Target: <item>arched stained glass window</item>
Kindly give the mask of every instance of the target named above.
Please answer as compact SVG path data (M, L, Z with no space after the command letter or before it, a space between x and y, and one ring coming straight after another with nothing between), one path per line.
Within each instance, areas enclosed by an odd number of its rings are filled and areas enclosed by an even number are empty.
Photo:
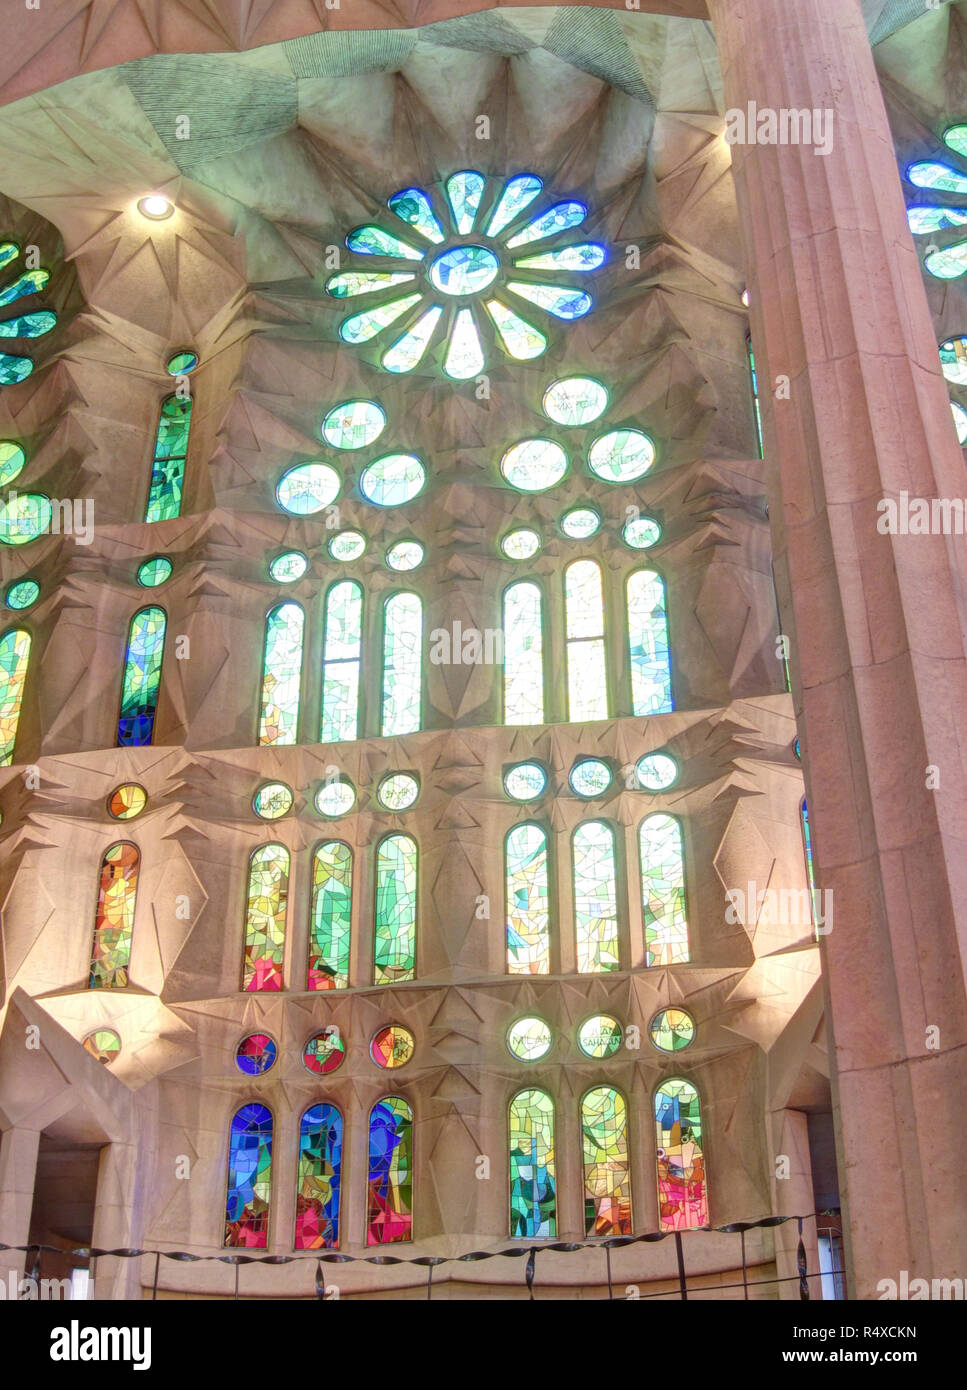
M318 846L312 859L312 884L309 935L308 987L310 991L347 988L348 978L351 920L353 855L350 847L339 841L329 841Z
M800 811L804 853L808 883L811 895L815 895L816 887L813 859L813 853L811 833L808 814L807 801L803 799L800 806Z
M504 723L510 725L543 724L544 713L542 597L540 587L532 581L521 581L508 586L504 593L503 609L504 689Z
M258 741L260 746L291 745L297 743L300 698L304 621L304 611L298 603L287 602L275 606L268 613L266 623Z
M403 591L388 599L384 608L384 631L381 733L383 737L401 735L418 731L421 725L422 685L422 648L423 610L419 595Z
M708 1225L707 1185L702 1145L702 1130L699 1098L696 1089L686 1081L676 1078L665 1081L655 1094L658 1193L661 1230L669 1231L690 1229Z
M550 943L549 924L550 916L547 833L533 822L515 826L505 838L505 865L508 974L547 974L550 970Z
M633 713L637 716L671 712L673 708L665 583L660 575L651 570L639 570L630 575L627 582L627 614Z
M281 844L268 844L256 849L250 858L245 930L245 943L242 987L244 991L277 991L283 988L283 964L289 872L289 853Z
M360 672L362 641L362 588L356 581L346 580L331 585L326 595L323 648L322 712L320 742L331 743L356 739L358 735Z
M681 825L675 817L656 812L640 823L639 844L646 955L646 966L679 964L689 961L688 925L686 917L684 855Z
M232 1119L230 1130L226 1213L225 1246L264 1250L267 1246L271 1190L271 1169L273 1122L271 1111L262 1104L254 1103L242 1106Z
M149 606L135 613L131 621L125 657L118 731L118 747L137 747L151 745L157 707L166 631L166 614L159 606Z
M760 459L764 456L762 419L759 398L756 362L751 336L747 334L746 338L747 352L749 364L751 388L758 452Z
M156 439L145 521L150 522L169 520L180 516L191 417L192 401L189 395L180 396L176 393L166 398L162 403Z
M14 629L5 633L0 639L0 766L9 766L13 759L27 673L31 643L30 633L22 629Z
M375 951L374 984L389 984L414 979L417 911L417 888L418 854L416 843L409 835L393 834L385 837L378 846L376 866Z
M606 1237L632 1234L632 1210L626 1102L621 1093L611 1086L599 1086L587 1092L581 1103L581 1119L584 1177L585 1232L588 1237Z
M604 719L608 717L608 699L604 631L604 608L601 568L595 561L585 559L572 562L565 571L565 601L568 703L569 719L574 722Z
M511 1100L509 1116L510 1235L514 1238L551 1238L557 1234L556 1211L554 1134L554 1107L549 1095L540 1089L525 1089Z
M576 827L572 841L575 914L578 971L582 973L599 973L619 969L619 958L615 842L613 828L604 821L587 821Z
M343 1124L338 1108L324 1102L310 1108L303 1114L300 1125L298 1181L295 1238L295 1249L336 1249L339 1242L339 1209Z
M410 1241L412 1237L412 1180L413 1164L412 1141L413 1114L410 1105L400 1097L385 1097L374 1105L369 1117L369 1145L367 1246Z
M140 861L139 851L132 843L120 842L113 845L106 851L101 864L89 982L90 988L122 988L127 986L134 924Z

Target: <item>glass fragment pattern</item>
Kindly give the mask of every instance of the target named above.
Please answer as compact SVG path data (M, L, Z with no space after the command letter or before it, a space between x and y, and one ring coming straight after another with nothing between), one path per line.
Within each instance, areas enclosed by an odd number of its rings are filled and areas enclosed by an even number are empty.
M232 1119L230 1131L225 1238L224 1246L261 1250L267 1249L271 1190L271 1170L273 1123L271 1112L264 1105L253 1103L241 1107Z
M656 813L642 821L639 832L639 849L645 934L646 966L667 965L686 963L689 959L688 925L686 915L683 841L680 823L672 816Z
M197 367L200 359L194 351L184 350L171 355L166 364L166 370L171 376L188 375Z
M347 450L357 450L374 442L386 426L386 414L377 403L366 400L351 400L333 407L324 418L321 428L322 437L331 447Z
M651 1043L659 1050L668 1053L680 1051L689 1046L694 1039L696 1031L694 1021L688 1012L679 1008L672 1007L662 1010L653 1017L650 1026Z
M121 1039L115 1031L110 1029L99 1029L85 1036L82 1045L95 1059L105 1065L110 1065L120 1053L121 1047Z
M344 778L338 778L324 784L317 790L314 800L316 810L322 815L332 818L346 814L353 808L356 798L356 792L351 782Z
M21 546L27 544L50 531L53 513L51 502L46 495L38 493L24 493L9 497L0 506L0 543L13 546Z
M500 546L501 551L506 558L516 561L528 560L538 553L541 547L541 536L535 531L528 528L519 528L508 533L501 539Z
M537 1061L544 1057L552 1047L553 1037L551 1028L544 1020L534 1017L526 1017L514 1022L506 1035L508 1049L513 1056L522 1061Z
M158 587L167 581L173 570L172 562L166 557L160 556L145 561L139 568L136 575L137 581L142 587Z
M449 250L435 259L430 269L430 281L439 291L452 296L463 296L480 292L492 283L499 271L499 260L490 250L482 246L462 245Z
M120 820L128 820L137 817L144 809L147 803L147 795L143 787L134 783L120 785L111 795L108 800L108 812L114 818Z
M579 1049L587 1056L595 1060L602 1060L614 1056L622 1045L622 1028L620 1022L612 1016L604 1015L594 1015L587 1019L580 1025L577 1038Z
M924 259L924 268L937 279L948 280L958 278L967 272L967 241L963 241L941 249L929 252Z
M381 736L396 736L417 732L421 725L422 697L422 648L423 614L421 599L413 593L398 593L387 600L384 606L384 626Z
M137 747L151 745L157 708L166 630L166 614L160 607L150 606L134 614L130 625L124 666L118 734L118 747Z
M550 1096L540 1089L527 1089L518 1093L510 1103L509 1130L510 1234L512 1238L548 1239L557 1235L554 1134L554 1109Z
M675 760L665 754L648 754L639 759L636 765L636 779L640 788L652 792L662 791L674 784L678 776L678 766Z
M569 719L575 723L608 718L608 697L604 632L604 606L601 567L593 560L579 560L570 564L565 571L565 597L568 703Z
M400 812L415 804L419 794L419 783L416 778L408 774L398 773L382 778L377 789L377 800L383 808L392 812Z
M337 1108L327 1103L320 1103L305 1110L300 1123L298 1179L295 1236L295 1250L337 1249L339 1244L339 1206L343 1127L342 1116Z
M277 1058L278 1050L273 1038L264 1033L254 1033L243 1038L237 1046L235 1056L236 1066L244 1075L262 1075L272 1068Z
M584 221L588 211L585 205L576 201L563 201L553 206L545 213L532 221L521 231L507 241L508 247L512 249L570 229Z
M938 161L918 161L908 166L906 172L907 180L918 187L953 193L967 193L967 178L949 165Z
M313 515L331 504L339 494L341 483L340 475L331 466L317 462L310 462L290 468L282 477L276 489L276 496L281 508L290 514L300 516Z
M444 365L446 375L457 380L466 380L476 376L483 371L485 360L482 345L471 309L461 308L457 313L452 330L450 342Z
M273 558L268 565L270 577L276 582L288 584L298 581L306 572L308 568L308 558L300 551L287 551Z
M633 713L637 716L671 712L673 708L665 580L655 571L640 570L629 576L626 589L627 617Z
M40 594L40 586L34 579L26 579L12 584L8 587L4 596L4 600L8 608L15 611L22 611L32 606Z
M247 992L280 991L283 986L283 966L289 875L289 853L281 844L268 844L256 849L250 857L245 929L245 938L242 989Z
M595 509L580 507L572 509L565 513L560 522L562 532L571 539L588 539L597 533L601 525L601 516Z
M496 237L520 215L537 197L543 189L543 183L536 175L522 174L511 178L504 187L486 229L486 235Z
M363 594L361 585L354 581L346 580L331 585L327 592L325 604L320 742L333 743L356 739L358 732L360 676L361 671Z
M943 374L946 379L956 385L962 386L967 385L967 337L959 336L944 341L940 345L939 351Z
M516 259L514 263L517 268L533 270L557 270L571 272L585 273L598 269L606 260L606 252L603 246L593 243L583 243Z
M331 277L326 284L327 293L336 298L351 298L379 292L406 283L412 283L416 277L412 272L353 272L341 272Z
M388 206L400 219L408 224L424 238L435 244L444 241L444 232L434 213L429 199L423 191L417 188L408 188L395 193L388 201Z
M537 306L558 318L568 320L576 319L587 314L592 306L591 296L585 292L576 289L512 281L506 286L511 293Z
M613 779L612 771L607 763L600 759L586 758L575 763L569 775L569 785L574 793L583 798L591 798L603 795L609 790Z
M315 1076L323 1076L328 1075L339 1069L345 1060L346 1046L337 1028L331 1025L325 1029L309 1038L303 1048L302 1059L304 1067Z
M520 491L532 493L545 490L559 483L567 471L567 457L561 446L552 441L544 439L529 439L514 445L503 454L500 466L501 472L508 483Z
M304 612L299 604L288 602L273 607L267 614L260 702L258 746L279 746L296 744L297 740L300 700L304 621Z
M173 394L162 402L155 444L145 518L146 522L166 521L177 517L181 514L183 488L191 423L192 401L190 395Z
M626 1102L620 1092L610 1086L599 1086L586 1093L581 1104L581 1120L584 1178L585 1235L589 1237L605 1237L630 1235L632 1231L632 1208Z
M380 1029L370 1042L370 1057L374 1064L383 1069L394 1069L404 1066L413 1056L415 1049L415 1039L411 1031L399 1024L392 1024Z
M654 444L645 433L633 429L617 429L594 440L588 451L588 464L590 471L607 483L625 484L636 480L648 472L655 461L656 455Z
M112 845L106 852L101 863L89 984L90 988L123 988L127 986L133 935L141 854L133 844L122 842Z
M409 835L393 834L384 838L379 845L376 858L375 952L374 984L390 984L414 978L417 913L417 870L418 856L416 843Z
M361 533L350 529L339 533L330 539L328 546L328 551L331 558L341 563L347 563L359 558L366 552L366 537Z
M544 768L536 763L525 762L508 769L504 776L504 787L506 794L515 800L525 802L539 797L544 791L547 779Z
M257 790L253 798L253 809L258 816L266 820L275 820L288 814L293 804L293 794L291 788L282 782L266 783Z
M381 363L384 369L397 373L404 373L413 370L422 359L431 341L443 311L439 306L434 306L421 316L414 325L403 334L382 356Z
M486 182L483 176L475 171L461 171L454 174L447 180L446 189L451 213L456 231L461 235L466 235L473 230Z
M911 232L918 235L944 230L967 223L967 209L936 206L909 207L907 211L908 222Z
M24 449L14 441L0 441L0 486L5 486L16 479L22 471L26 463L26 455Z
M692 1229L708 1225L708 1209L699 1097L694 1087L682 1079L672 1079L663 1083L655 1096L658 1189L660 1228L666 1231Z
M14 629L4 633L0 640L0 766L10 766L13 760L27 674L31 644L31 634L25 630Z
M50 311L36 311L0 321L0 339L30 339L44 336L56 326L57 315ZM23 273L0 291L0 308L43 290L50 280L50 272L40 267ZM0 386L15 384L24 380L33 372L34 364L30 358L2 351L0 355ZM0 244L0 268L12 265L22 251L17 242L8 241Z
M413 1132L413 1115L410 1105L401 1097L386 1097L377 1103L370 1112L367 1241L368 1246L411 1241L412 1236L413 1208L412 1204Z
M485 307L494 325L499 342L510 356L517 360L528 360L541 355L547 347L547 337L536 327L499 300L492 299L485 302Z
M312 991L348 988L351 931L353 854L349 846L339 841L327 841L318 846L313 855L309 934L309 950L307 988Z
M396 507L412 500L422 491L426 481L426 471L421 461L414 456L402 454L386 456L373 462L365 469L360 479L360 491L366 500L379 507Z
M577 968L580 973L602 973L619 968L616 865L614 833L610 825L601 821L590 821L577 826L572 839L573 874L577 955Z
M422 296L418 294L412 294L398 301L360 312L344 320L340 326L339 332L344 341L356 345L369 341L401 317L410 309L419 302Z
M521 581L510 586L504 591L503 612L504 689L504 722L508 725L530 725L543 723L544 717L542 594L539 586L530 581Z
M541 827L531 822L511 829L505 840L505 867L507 934L507 966L509 974L548 974L550 970L550 909L547 835Z
M400 541L392 545L387 549L385 557L386 563L389 568L398 572L407 572L419 567L423 560L425 553L423 545L417 541Z
M627 521L623 528L622 537L626 545L633 549L647 549L657 544L661 538L662 532L660 524L652 517L641 517Z

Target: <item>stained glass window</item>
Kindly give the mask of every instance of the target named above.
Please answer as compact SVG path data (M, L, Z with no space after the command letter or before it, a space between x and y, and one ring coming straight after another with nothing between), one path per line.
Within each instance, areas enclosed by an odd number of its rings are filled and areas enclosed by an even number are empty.
M581 1119L584 1177L585 1234L590 1237L629 1236L632 1230L632 1208L626 1102L620 1092L609 1086L599 1086L587 1092L581 1103Z
M166 582L173 570L172 562L166 557L160 556L148 560L139 566L136 577L139 584L143 587L157 587Z
M298 603L286 602L273 607L267 615L262 678L258 742L260 746L292 745L297 741L300 698L304 621L304 611Z
M413 1154L412 1149L413 1116L410 1105L401 1097L386 1097L379 1101L369 1114L369 1148L367 1246L411 1241L413 1216L412 1193Z
M388 547L385 556L386 564L390 569L400 572L405 572L419 567L424 558L424 547L420 542L412 540L403 540L395 543Z
M166 631L166 614L160 607L150 606L135 613L130 625L125 659L118 730L118 747L137 747L151 745L157 706Z
M655 1096L658 1193L661 1230L671 1231L697 1228L708 1224L707 1186L702 1145L702 1128L698 1093L689 1082L676 1078L664 1082Z
M540 764L529 762L523 762L507 769L502 782L507 795L518 801L526 802L537 798L544 792L548 776Z
M687 1011L674 1007L670 1007L660 1011L652 1018L649 1029L652 1042L657 1049L664 1052L677 1052L689 1046L694 1039L696 1030L694 1021Z
M394 773L382 778L377 786L377 801L384 809L397 813L407 809L415 803L419 795L419 781L414 776L404 773Z
M639 787L650 792L665 790L676 782L678 775L678 763L672 758L664 753L645 754L636 762L635 769L636 779Z
M500 470L507 482L520 491L530 493L543 491L557 484L566 474L568 465L567 456L559 444L548 439L534 438L517 443L507 450L501 458Z
M343 1123L339 1110L327 1103L313 1105L303 1114L300 1125L298 1183L295 1237L295 1249L337 1249L339 1241L339 1208Z
M6 486L17 478L25 466L26 462L26 455L23 447L13 440L1 440L0 445L0 486Z
M760 408L756 362L751 336L747 335L746 339L752 397L758 452L760 458L764 457L762 417Z
M322 694L322 712L320 742L331 743L356 739L358 731L358 714L362 641L362 589L360 584L350 579L331 584L326 596L324 626Z
M673 708L665 583L661 576L651 570L639 570L629 576L627 583L627 613L633 713L637 716L671 712Z
M625 524L622 531L622 538L627 546L633 549L648 549L655 545L661 538L662 532L660 524L652 517L643 516L630 518Z
M634 429L618 429L596 439L589 448L587 461L590 471L606 482L617 484L629 483L643 476L651 467L655 460L656 452L652 440L642 432Z
M543 636L541 591L538 585L530 581L521 581L508 586L504 593L503 611L504 689L504 722L509 725L541 724L544 718Z
M547 1054L553 1044L553 1036L550 1026L542 1019L530 1016L516 1020L507 1032L507 1046L512 1055L520 1061L538 1061Z
M261 1103L243 1105L232 1118L230 1132L226 1213L225 1246L266 1250L270 1207L273 1121L271 1112Z
M0 339L30 339L44 336L56 326L57 318L55 312L42 310L9 318L0 323ZM43 290L50 280L50 272L42 267L22 272L0 291L0 307L5 307L21 299L38 293ZM24 380L33 372L34 364L30 358L7 353L0 353L0 386L14 384ZM3 242L0 246L0 270L10 265L20 256L21 248L16 242Z
M27 544L50 531L53 515L51 500L45 494L29 492L12 495L0 504L0 543L19 547Z
M382 840L377 848L376 867L375 945L375 984L389 984L414 979L417 914L417 879L418 855L416 843L409 835L391 834Z
M12 629L0 636L0 766L9 766L13 759L27 673L31 643L30 633L21 629Z
M174 394L163 400L156 438L145 520L151 522L170 520L180 515L191 419L192 401L189 395Z
M591 758L583 758L574 764L569 775L569 784L573 792L580 797L588 799L604 795L612 785L613 774L610 766L601 759Z
M268 567L270 576L275 582L288 584L298 581L306 572L308 568L308 558L300 551L286 551L274 557L270 562Z
M133 844L122 842L113 845L105 852L101 865L89 983L89 988L123 988L127 986L133 934L140 863L140 853Z
M520 561L530 559L541 550L541 538L538 532L530 528L523 527L514 529L503 536L500 542L500 550L505 557L514 561Z
M235 1057L236 1066L244 1075L262 1075L272 1068L277 1058L278 1052L277 1044L269 1035L260 1032L248 1035L240 1040L236 1048Z
M283 964L289 872L289 853L281 844L268 844L256 849L250 857L245 930L245 944L242 989L249 992L282 990L283 984Z
M686 916L684 856L681 826L677 818L657 812L642 821L639 833L639 847L647 966L679 964L689 961L688 925Z
M330 1025L325 1029L309 1038L305 1044L302 1053L302 1062L306 1070L315 1076L327 1076L338 1070L345 1060L346 1054L346 1045L336 1026Z
M565 597L568 699L569 719L574 722L604 719L608 718L608 698L604 633L604 606L601 568L595 561L583 559L570 563L565 572Z
M413 1056L415 1049L415 1038L410 1030L399 1024L392 1024L382 1028L375 1034L370 1043L370 1057L374 1064L383 1069L394 1069L404 1066Z
M616 867L614 833L610 825L602 821L587 821L576 827L572 842L575 914L578 971L582 973L601 973L619 968Z
M40 585L34 579L26 579L9 584L4 596L4 601L11 610L22 611L32 606L40 594Z
M620 1022L611 1015L594 1015L582 1022L578 1030L577 1037L578 1046L585 1055L596 1060L609 1058L615 1054L621 1046L623 1034Z
M361 533L352 529L340 532L331 538L327 548L331 558L341 563L348 563L359 558L366 552L366 537Z
M800 806L801 824L807 877L812 903L816 903L816 883L813 856L813 850L807 803L804 798Z
M324 783L316 792L314 802L317 812L327 817L338 817L347 813L354 806L356 798L355 788L349 780L344 777L339 777Z
M267 820L273 820L281 818L288 814L293 805L294 799L291 788L286 783L272 782L264 784L258 788L253 797L253 809L260 818Z
M571 377L555 381L545 390L542 403L545 414L551 419L568 427L584 425L592 422L602 414L607 406L609 397L606 388L595 379L584 377Z
M384 430L386 423L386 414L377 403L365 400L352 400L333 407L327 414L321 426L322 438L332 447L347 450L355 450L373 443Z
M384 737L417 732L421 725L422 687L422 643L423 621L422 601L415 593L403 592L391 596L384 605L384 631L381 732Z
M307 987L310 991L347 988L348 984L352 899L353 854L349 846L339 841L327 841L317 847L312 859L312 882L309 933L309 954Z
M560 523L562 532L571 539L588 539L597 533L601 525L601 516L595 509L588 507L577 507L571 509L562 516Z
M82 1044L85 1049L100 1062L105 1065L110 1065L115 1061L121 1050L121 1040L118 1034L112 1029L97 1029L85 1037Z
M511 1100L509 1129L510 1233L512 1238L545 1239L557 1234L556 1211L554 1134L554 1107L549 1095L540 1089L525 1089Z
M292 515L301 516L313 515L323 510L335 500L341 488L341 478L337 471L329 465L318 462L308 462L289 469L281 478L276 489L276 497L282 509Z
M119 786L109 797L107 803L109 813L114 819L126 820L136 818L144 809L147 803L147 794L142 786L135 783L127 783Z
M422 462L415 456L406 454L391 454L376 460L367 466L360 477L359 486L362 494L366 500L380 507L393 507L402 505L414 499L423 489L426 479L426 471Z
M505 839L505 865L508 974L547 974L550 970L550 917L547 833L535 823L526 823L512 828Z

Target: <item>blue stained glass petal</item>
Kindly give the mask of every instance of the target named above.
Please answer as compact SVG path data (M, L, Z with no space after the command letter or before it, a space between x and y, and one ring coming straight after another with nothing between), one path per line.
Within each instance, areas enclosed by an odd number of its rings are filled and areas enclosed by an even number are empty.
M424 253L377 226L367 225L353 230L346 238L346 243L349 249L360 254L397 257L413 260L422 260Z
M17 258L20 253L20 248L18 244L14 242L5 242L0 245L0 268L4 267Z
M430 201L425 192L417 188L407 188L395 193L388 201L388 206L398 217L431 242L438 243L444 240L443 230L433 211Z
M25 379L32 373L35 364L29 359L0 352L0 385L7 385L19 383Z
M603 264L606 258L605 247L595 243L586 243L545 252L516 260L514 265L523 269L547 269L583 273L595 270Z
M919 161L907 166L906 179L917 187L936 189L947 192L958 193L967 192L967 178L950 166L936 161Z
M915 234L920 235L949 228L967 223L967 209L936 206L909 207L907 213L910 230Z
M520 233L509 239L507 246L511 248L537 241L579 225L583 222L589 211L585 205L576 201L566 201L554 205L546 212L526 226Z
M485 231L488 236L496 236L533 202L543 189L542 181L536 176L529 174L521 174L509 180L504 189Z
M485 185L485 178L475 171L460 171L449 178L446 185L447 195L456 228L460 235L465 235L472 231Z
M7 338L37 338L50 332L55 326L57 321L55 313L48 311L41 311L14 318L0 323L0 337Z
M11 303L20 298L36 293L45 287L50 278L50 273L44 269L37 269L26 272L0 293L0 307Z
M561 319L575 319L586 315L592 306L591 297L584 292L570 287L557 287L516 282L509 282L508 287L509 291L521 298L525 299Z

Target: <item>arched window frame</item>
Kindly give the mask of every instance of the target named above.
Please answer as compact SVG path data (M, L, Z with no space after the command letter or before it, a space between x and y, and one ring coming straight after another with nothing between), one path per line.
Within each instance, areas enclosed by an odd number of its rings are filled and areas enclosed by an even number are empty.
M519 728L540 726L548 722L547 678L547 655L549 651L549 624L546 591L542 582L531 576L521 576L507 583L502 590L500 611L501 619L502 649L505 663L508 649L507 598L510 591L522 584L531 585L537 590L540 608L541 656L540 666L541 676L541 719L528 723L512 723L508 720L506 664L502 666L501 683L501 722L507 727Z
M109 989L126 988L129 983L129 973L141 870L141 853L137 844L130 840L113 841L102 854L99 867L97 897L95 905L95 920L90 957L88 988L93 989ZM113 930L101 921L103 899L106 891L105 872L108 866L108 857L115 849L129 849L134 852L133 875L133 888L129 889L132 902L130 912L130 925L120 929L122 935L127 934L125 960L111 968L110 974L99 980L95 975L95 965L97 961L100 933Z
M132 615L127 628L122 665L121 690L116 725L118 732L118 747L144 747L152 745L159 707L167 636L168 613L160 604L151 603L140 606ZM135 741L125 738L122 722L129 723L142 716L125 714L125 694L128 684L128 673L131 662L131 649L135 624L140 616L152 612L159 612L164 620L157 664L157 677L154 702L150 715L150 731L147 739ZM132 707L139 709L145 707L143 702Z
M692 960L691 919L688 881L689 877L689 856L685 833L685 824L682 818L670 812L656 809L650 812L639 821L636 832L638 869L639 901L642 905L642 921L646 968L660 968L664 962L657 960L652 962L648 960L649 951L647 943L647 924L644 920L644 900L645 884L641 848L641 834L643 826L654 817L664 817L674 822L677 826L681 849L682 871L682 897L685 934L687 953L683 959L663 964L687 964Z
M315 1101L303 1110L299 1120L299 1141L297 1163L296 1209L293 1248L297 1250L320 1249L339 1249L343 1175L343 1161L345 1149L345 1120L340 1108L327 1099ZM304 1222L300 1222L300 1202L306 1201L303 1191L304 1144L307 1128L307 1117L316 1109L331 1111L335 1118L335 1128L338 1136L337 1143L333 1147L337 1151L333 1160L330 1181L330 1193L335 1192L335 1206L328 1216L330 1234L324 1234L322 1239L311 1241L307 1240ZM307 1174L306 1178L320 1175Z
M652 564L641 564L635 566L626 576L623 587L623 618L625 653L628 664L629 709L635 717L648 717L648 713L669 713L675 710L675 683L672 656L673 647L668 582L663 572ZM667 649L667 677L668 699L666 708L639 714L635 711L634 664L631 649L630 593L632 581L639 574L654 575L661 584L664 600L666 645Z
M363 656L365 641L366 601L363 586L357 579L341 578L332 581L326 588L323 602L322 665L320 696L320 743L352 741L360 739L363 726ZM330 658L327 653L329 643L330 605L332 596L337 589L346 585L351 586L358 595L360 616L357 654L355 658ZM355 665L355 703L352 733L338 738L328 737L326 727L326 680L329 667L347 668Z
M33 648L33 634L30 627L21 622L0 634L0 644L10 638L14 639L13 645L16 650L16 639L21 636L26 638L26 650L23 660L22 676L18 676L16 685L10 682L14 689L15 712L8 714L4 713L4 718L10 720L10 734L0 749L0 766L11 766L16 752L25 694L30 671L30 659ZM4 709L10 701L8 697L3 700L0 709ZM8 679L5 673L0 679L6 687Z
M247 865L243 922L243 944L241 982L240 988L243 993L280 993L284 988L286 964L286 945L289 905L289 894L292 870L290 849L279 841L269 841L254 848L248 856ZM282 957L279 962L274 961L267 979L276 983L258 988L255 983L258 979L258 971L253 969L251 976L248 980L250 966L249 951L249 939L250 907L252 895L252 875L255 856L268 849L280 849L285 856L285 884L280 893L280 914L282 921Z
M507 1103L507 1158L508 1228L511 1238L534 1241L555 1239L557 1235L559 1198L557 1182L557 1108L549 1090L535 1084L517 1089ZM512 1163L513 1156L514 1108L521 1098L531 1094L540 1096L548 1101L550 1109L550 1161L545 1160L543 1165L553 1190L553 1209L546 1222L548 1229L542 1233L522 1232L515 1231L515 1222L513 1197L514 1175ZM533 1224L535 1202L531 1199L529 1224Z
M257 747L295 746L299 741L300 722L302 713L302 692L304 676L306 620L305 610L301 604L292 599L284 599L271 605L266 612L263 626L262 653L257 724ZM299 668L297 701L291 737L279 738L266 738L267 713L270 707L266 699L266 682L268 674L268 645L271 620L274 614L287 607L299 611L301 622L299 645Z
M412 1242L415 1208L413 1187L417 1170L415 1144L416 1125L413 1105L406 1096L397 1093L379 1097L370 1109L367 1118L367 1205L365 1242L368 1247ZM373 1181L373 1116L377 1106L397 1101L405 1105L407 1112L405 1121L409 1126L406 1138L408 1166L408 1182L410 1197L408 1213L398 1213L406 1218L401 1224L403 1229L393 1238L379 1240L374 1233L374 1223L375 1217ZM394 1154L399 1150L397 1144ZM389 1172L393 1166L391 1161Z
M223 1190L225 1194L225 1206L223 1248L267 1249L271 1230L272 1212L272 1168L274 1160L275 1118L274 1111L261 1100L250 1100L237 1107L231 1114L228 1126L226 1176ZM263 1224L254 1233L257 1239L245 1242L230 1239L228 1208L229 1195L232 1189L233 1174L237 1177L237 1167L233 1169L233 1147L232 1140L234 1123L244 1110L256 1105L268 1115L267 1147L268 1151L268 1193Z
M627 1190L627 1218L619 1218L622 1228L600 1232L600 1238L632 1234L634 1219L634 1207L631 1158L632 1152L631 1129L631 1110L625 1092L610 1081L597 1081L586 1089L580 1097L578 1113L582 1147L581 1155L582 1197L585 1225L585 1238L590 1239L598 1238L596 1213L589 1221L588 1210L589 1193L588 1168L584 1149L585 1141L585 1107L588 1097L598 1090L609 1090L619 1098L624 1106L624 1140L626 1167L624 1180Z
M424 686L426 677L425 644L425 605L422 595L413 589L401 589L383 596L381 612L380 684L380 737L404 736L408 733L420 732L423 728L423 716L425 704ZM389 701L387 687L387 641L389 633L388 616L389 605L405 596L416 598L420 608L420 640L418 649L419 669L419 701L415 728L399 730L386 728L389 709Z
M607 974L621 969L622 943L626 928L626 921L622 909L623 897L620 886L628 881L621 860L621 846L623 837L618 835L618 828L605 817L593 816L578 823L570 834L570 863L576 960L578 973L585 976ZM581 944L578 933L578 918L577 863L575 849L575 840L580 831L589 825L604 825L610 833L614 871L614 912L615 930L614 938L615 964L605 969L580 969Z
M598 559L590 555L582 555L570 560L565 566L562 572L564 629L565 700L568 723L591 722L612 717L613 711L613 701L611 685L611 662L609 658L608 610L604 568ZM599 576L601 598L600 615L600 629L597 635L570 637L571 622L568 598L568 574L579 564L593 564ZM603 713L587 714L575 712L572 707L571 685L572 657L578 662L581 647L589 647L594 643L600 643L605 709Z
M504 932L503 951L506 974L524 977L549 975L552 971L552 957L554 942L551 925L556 918L556 904L554 863L551 832L548 826L537 819L531 818L517 822L508 828L503 840L502 851L503 890L504 896ZM546 930L547 946L547 966L545 970L512 970L511 965L508 931L510 920L510 892L508 862L508 842L511 834L532 825L543 834L547 882L548 919Z
M420 846L415 836L406 831L392 830L381 836L376 844L373 865L373 951L373 985L390 985L417 979L420 914ZM412 928L413 947L412 951L413 963L411 969L395 978L379 979L380 968L377 957L378 930L380 925L379 908L379 873L380 855L383 845L392 839L410 840L414 850L415 864L413 897L414 901L414 914Z
M694 1082L679 1074L674 1074L665 1078L655 1087L652 1097L652 1115L655 1126L656 1140L656 1154L655 1175L659 1209L659 1226L662 1231L696 1229L709 1223L708 1142L701 1090ZM663 1133L657 1114L657 1099L672 1085L686 1085L694 1092L697 1104L700 1130L699 1149L702 1163L701 1200L704 1204L704 1221L688 1221L678 1223L662 1215L661 1176L658 1166L664 1149L661 1141Z
M353 922L356 893L356 855L353 847L347 840L336 837L328 837L315 842L310 861L310 893L309 904L307 978L306 987L309 992L323 992L349 988L349 971L351 962ZM345 952L345 971L337 970L335 979L345 981L330 985L312 984L313 933L317 888L315 881L315 865L320 850L330 845L340 845L349 852L349 931Z

